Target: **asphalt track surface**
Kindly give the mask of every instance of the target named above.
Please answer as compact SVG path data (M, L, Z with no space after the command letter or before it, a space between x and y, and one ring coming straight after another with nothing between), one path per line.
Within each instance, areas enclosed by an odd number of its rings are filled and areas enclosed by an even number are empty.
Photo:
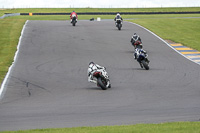
M145 123L155 123L177 121L199 121L200 117L200 67L197 63L192 62L179 54L162 41L149 32L138 26L128 22L124 22L122 30L118 31L113 21L103 21L99 22L95 21L79 21L74 28L68 21L29 21L26 26L23 35L17 59L9 76L8 81L5 87L6 91L0 105L0 130L17 130L43 128L53 128L68 127L91 126L114 125ZM87 82L87 69L89 61L93 61L101 65L106 67L112 84L112 88L103 91L94 84ZM144 49L148 52L150 61L150 70L141 69L139 65L133 58L133 48L130 43L130 38L134 32L138 33L142 38Z

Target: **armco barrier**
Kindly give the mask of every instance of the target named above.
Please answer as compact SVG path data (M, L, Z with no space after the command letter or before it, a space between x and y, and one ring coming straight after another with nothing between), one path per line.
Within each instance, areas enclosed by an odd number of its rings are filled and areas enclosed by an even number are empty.
M13 16L19 16L21 14L19 13L5 13L5 15L1 16L0 19L2 19L6 17Z

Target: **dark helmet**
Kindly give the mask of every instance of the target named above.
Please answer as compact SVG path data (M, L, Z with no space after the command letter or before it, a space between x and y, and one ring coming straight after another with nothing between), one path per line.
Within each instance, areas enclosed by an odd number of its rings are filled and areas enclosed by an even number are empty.
M89 63L89 65L94 64L95 64L93 61Z

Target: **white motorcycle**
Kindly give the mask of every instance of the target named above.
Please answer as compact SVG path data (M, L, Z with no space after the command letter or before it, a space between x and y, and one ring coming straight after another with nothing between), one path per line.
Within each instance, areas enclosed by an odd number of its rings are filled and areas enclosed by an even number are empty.
M104 90L106 90L108 88L111 88L111 86L108 74L107 73L105 70L106 69L99 69L101 70L97 70L97 71L93 73L93 78L94 76L97 80L97 86L100 87ZM109 83L108 87L107 86L108 82Z

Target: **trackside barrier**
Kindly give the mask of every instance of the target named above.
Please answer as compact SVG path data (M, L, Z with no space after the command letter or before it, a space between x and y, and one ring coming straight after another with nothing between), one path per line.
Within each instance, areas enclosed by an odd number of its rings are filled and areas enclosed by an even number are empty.
M6 13L6 14L0 17L0 19L3 19L10 16L19 16L21 14L19 13Z

